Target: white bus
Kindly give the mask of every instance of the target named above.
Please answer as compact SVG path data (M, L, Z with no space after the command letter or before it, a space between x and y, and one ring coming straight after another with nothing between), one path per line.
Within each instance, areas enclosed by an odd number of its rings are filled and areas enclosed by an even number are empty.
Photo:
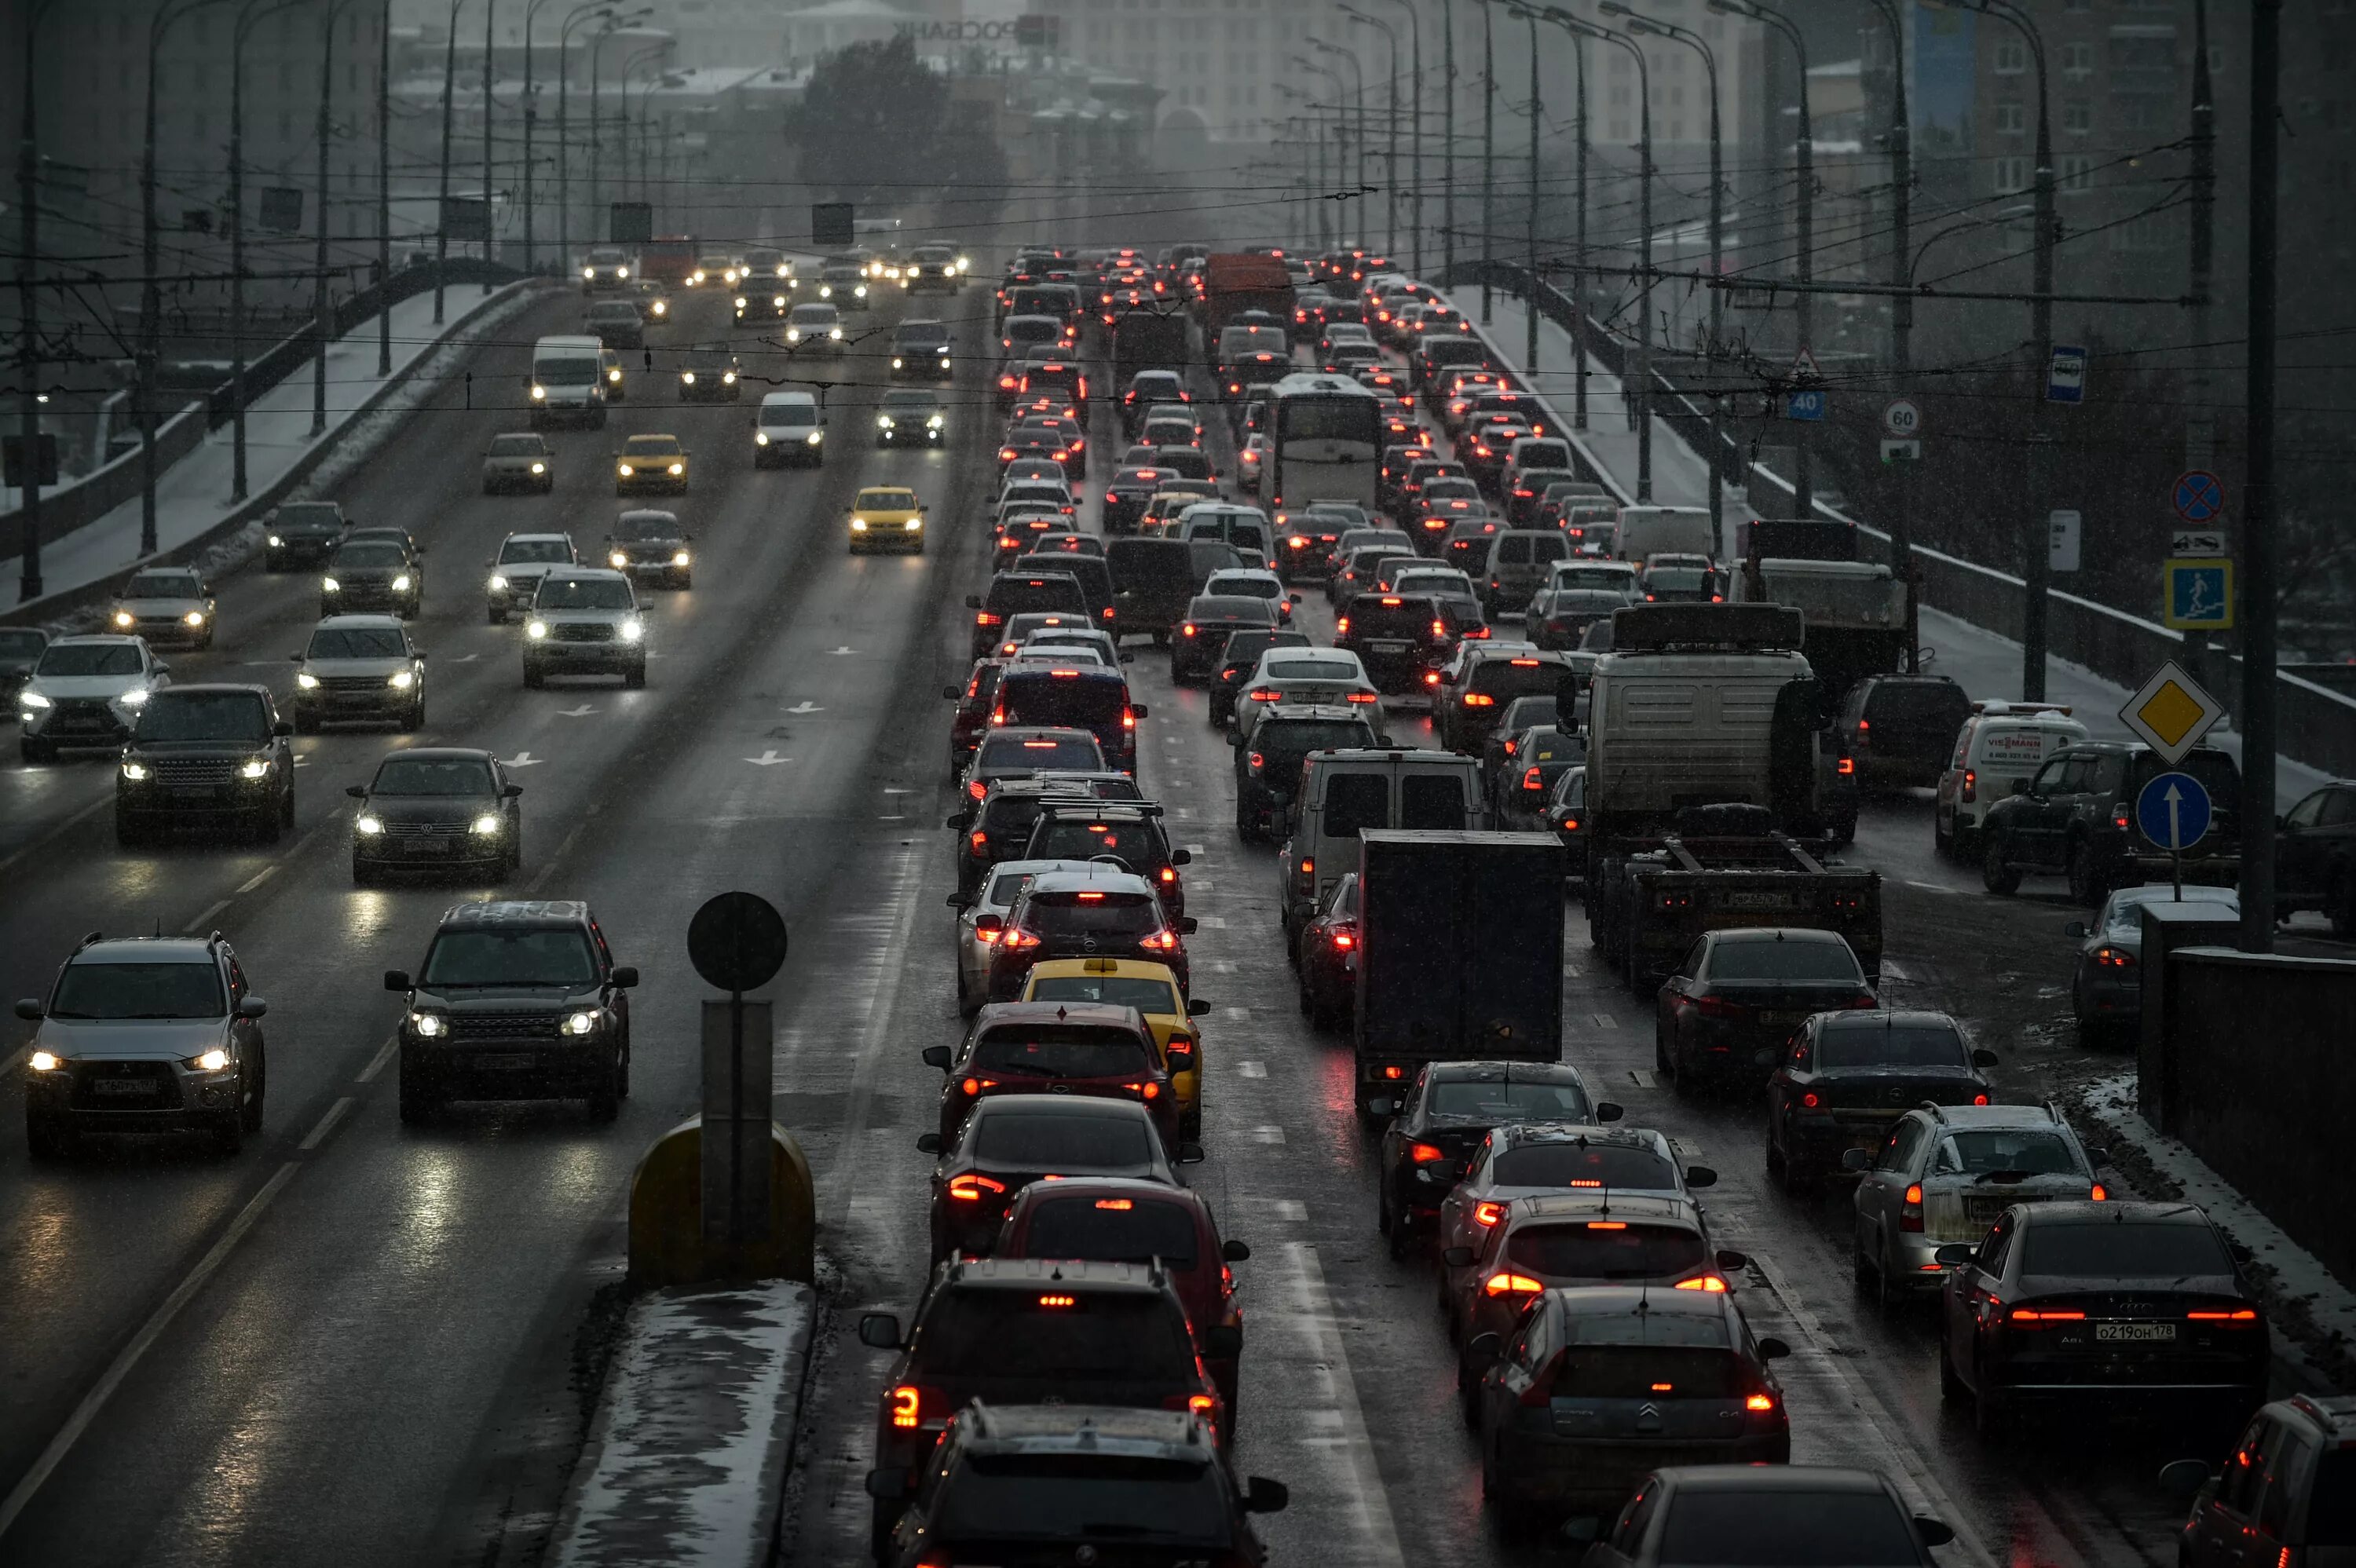
M1260 500L1280 531L1290 512L1321 500L1354 502L1374 514L1383 431L1381 401L1374 391L1344 376L1297 372L1276 381L1267 424L1271 444L1260 473Z

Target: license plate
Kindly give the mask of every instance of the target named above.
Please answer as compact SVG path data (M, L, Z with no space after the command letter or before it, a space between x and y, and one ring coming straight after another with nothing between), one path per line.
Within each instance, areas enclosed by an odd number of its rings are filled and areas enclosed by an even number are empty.
M1365 645L1369 652L1380 654L1396 654L1407 652L1411 645L1406 640L1372 640Z
M169 792L171 798L181 800L204 801L213 799L216 793L212 787L204 785L179 785L172 788Z
M535 1066L535 1058L529 1054L497 1054L474 1057L468 1065L478 1070L492 1071L512 1071L528 1070Z
M1730 910L1781 910L1792 907L1794 901L1791 895L1778 891L1730 891L1720 895L1721 907Z
M155 1086L150 1079L96 1079L91 1082L92 1090L100 1095L117 1096L145 1096L153 1093Z
M1975 1221L1992 1224L2009 1205L2010 1200L2004 1198L1970 1198L1965 1200L1965 1211L1968 1217Z
M2173 1341L2176 1337L2176 1326L2171 1323L2149 1322L2106 1322L2096 1324L2094 1339L2098 1341L2125 1342L2159 1342Z
M1795 1012L1766 1012L1760 1015L1760 1021L1762 1026L1772 1028L1794 1028L1808 1015Z
M447 854L451 847L447 841L433 837L421 837L402 841L401 847L404 854L412 858L439 858Z

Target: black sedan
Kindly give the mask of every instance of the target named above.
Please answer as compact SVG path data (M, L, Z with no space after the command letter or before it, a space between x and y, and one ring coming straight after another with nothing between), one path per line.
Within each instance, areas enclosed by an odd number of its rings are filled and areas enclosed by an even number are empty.
M1506 1123L1589 1125L1617 1121L1623 1113L1619 1104L1593 1100L1579 1071L1567 1063L1455 1061L1433 1062L1422 1069L1403 1106L1384 1131L1378 1160L1378 1229L1388 1238L1394 1256L1406 1256L1418 1232L1429 1229L1445 1198L1463 1174L1468 1157L1494 1127Z
M1756 1060L1773 1068L1767 1087L1766 1164L1791 1191L1804 1190L1837 1168L1848 1149L1879 1150L1898 1119L1921 1104L1991 1104L1995 1088L1981 1070L1997 1065L1997 1053L1971 1046L1955 1020L1944 1013L1922 1011L1844 1010L1814 1014L1780 1051L1762 1047Z
M1869 1563L1883 1568L1933 1568L1930 1549L1954 1541L1954 1529L1936 1518L1912 1514L1895 1484L1876 1471L1844 1467L1782 1465L1713 1465L1668 1467L1655 1471L1641 1483L1647 1503L1610 1517L1575 1517L1563 1531L1572 1542L1591 1541L1580 1568L1655 1568L1687 1563Z
M691 540L675 512L637 507L620 514L606 539L607 566L628 574L635 582L651 582L680 591L692 586Z
M1218 657L1234 632L1249 629L1269 630L1277 626L1278 615L1274 601L1239 594L1198 594L1192 599L1171 642L1171 680L1180 686L1209 680Z
M508 780L501 764L488 751L420 747L393 752L381 762L370 784L348 786L346 793L359 803L353 823L352 872L355 884L366 884L386 871L482 871L493 876L511 875L521 867L520 786Z
M324 563L345 534L348 525L339 505L331 501L286 502L266 513L265 570L273 572Z
M1202 1158L1200 1147L1190 1143L1171 1151L1142 1103L1105 1097L1049 1094L1014 1094L987 1098L975 1105L955 1142L946 1142L937 1130L919 1135L917 1148L937 1156L931 1184L931 1255L936 1264L958 1253L987 1254L1007 1211L1022 1189L1051 1173L1063 1177L1111 1176L1183 1186L1175 1168Z
M1260 655L1275 647L1309 647L1310 640L1304 633L1287 630L1252 628L1230 633L1210 679L1208 689L1209 720L1215 727L1224 727L1234 718L1237 695L1243 681L1257 668Z
M1673 1079L1679 1093L1697 1093L1708 1083L1744 1084L1755 1090L1770 1070L1758 1062L1758 1052L1782 1047L1810 1015L1827 1010L1874 1008L1879 1004L1854 953L1837 933L1803 928L1717 930L1705 934L1656 994L1656 1072Z

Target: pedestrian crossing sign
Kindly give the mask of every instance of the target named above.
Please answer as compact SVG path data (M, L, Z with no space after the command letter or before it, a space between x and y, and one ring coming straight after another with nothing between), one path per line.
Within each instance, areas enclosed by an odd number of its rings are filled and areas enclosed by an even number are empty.
M2229 559L2169 559L2165 565L2164 624L2170 629L2212 631L2230 629L2233 624L2233 564Z

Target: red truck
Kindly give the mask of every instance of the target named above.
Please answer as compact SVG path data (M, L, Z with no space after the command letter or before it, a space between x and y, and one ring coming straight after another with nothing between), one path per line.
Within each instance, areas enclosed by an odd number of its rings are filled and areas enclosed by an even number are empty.
M1289 325L1293 318L1294 293L1290 275L1280 259L1267 255L1224 253L1208 255L1204 265L1205 324L1212 339L1238 315L1250 310L1267 311L1279 325Z
M699 249L696 238L691 235L660 235L653 237L639 248L639 274L642 281L658 283L672 288L682 288L695 269Z

